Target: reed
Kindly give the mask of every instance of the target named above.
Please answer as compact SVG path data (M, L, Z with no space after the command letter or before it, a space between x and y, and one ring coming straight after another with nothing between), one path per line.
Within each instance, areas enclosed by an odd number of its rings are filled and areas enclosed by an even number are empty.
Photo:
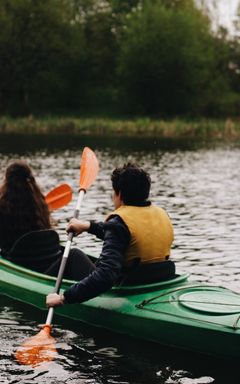
M200 138L235 139L240 138L240 121L231 119L221 120L216 120L203 118L196 120L173 119L169 120L144 118L126 119L122 118L80 117L63 117L55 116L35 117L31 115L24 118L13 118L5 116L0 117L0 133L37 134L76 134L89 135L93 134L102 135L113 135L132 136L136 135L172 138L189 137Z

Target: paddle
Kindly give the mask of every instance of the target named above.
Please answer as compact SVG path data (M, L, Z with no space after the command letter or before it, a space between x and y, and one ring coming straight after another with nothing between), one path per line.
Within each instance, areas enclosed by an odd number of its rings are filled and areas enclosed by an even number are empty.
M62 184L55 188L51 191L45 196L45 200L48 205L49 210L52 211L61 208L69 203L72 199L72 191L71 187L67 184Z
M33 367L39 366L41 363L51 361L57 353L55 346L55 339L50 335L52 327L51 325L54 311L52 306L48 311L46 322L39 333L28 340L16 351L15 356L19 363L32 366ZM99 168L97 159L93 151L86 146L83 150L80 173L80 185L77 203L74 213L74 218L78 218L84 195L96 178ZM74 233L69 233L56 282L54 290L54 293L59 293L62 280Z

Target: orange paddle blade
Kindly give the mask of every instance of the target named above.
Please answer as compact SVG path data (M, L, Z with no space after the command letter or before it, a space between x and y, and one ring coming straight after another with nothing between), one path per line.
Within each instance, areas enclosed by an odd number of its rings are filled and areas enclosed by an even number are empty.
M44 325L42 330L36 335L32 337L28 340L20 347L18 349L15 354L16 358L20 364L29 365L33 367L36 367L40 365L45 362L50 362L56 357L57 353L55 346L55 342L54 338L50 335L51 329L51 325Z
M52 211L60 208L68 204L72 199L72 191L71 187L67 184L62 184L51 191L45 196L45 200L48 205L49 210Z
M97 176L99 168L99 164L95 154L94 153L90 148L86 147L85 147L83 151L81 164L80 179L80 189L87 190L95 180Z

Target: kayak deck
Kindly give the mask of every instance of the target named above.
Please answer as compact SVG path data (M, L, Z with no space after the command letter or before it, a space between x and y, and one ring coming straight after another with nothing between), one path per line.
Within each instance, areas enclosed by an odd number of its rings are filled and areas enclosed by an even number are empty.
M208 285L188 280L189 275L185 274L168 281L145 285L133 286L118 286L99 296L84 303L68 305L56 308L56 312L60 315L84 322L88 324L149 341L212 355L228 357L240 357L240 295L225 288ZM0 277L1 293L16 299L46 310L45 301L46 295L53 290L56 279L18 266L0 257L1 273ZM66 289L74 282L63 279L62 290Z

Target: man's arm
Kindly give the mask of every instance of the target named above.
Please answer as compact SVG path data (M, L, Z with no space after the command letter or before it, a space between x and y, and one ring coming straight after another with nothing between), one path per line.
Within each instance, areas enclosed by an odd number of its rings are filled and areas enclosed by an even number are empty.
M104 240L104 235L105 231L104 224L103 222L97 222L90 220L90 226L88 230L88 233L95 235L98 238L102 240Z
M90 233L103 240L104 238L104 223L102 222L96 222L91 220L89 221L82 221L75 218L72 218L66 228L67 232L73 232L75 236L79 235L84 232L86 232Z
M130 240L130 234L128 228L122 220L117 216L115 216L106 223L104 223L104 241L102 251L96 265L96 269L88 276L79 282L73 285L67 290L64 292L64 296L61 301L58 295L52 296L52 301L47 299L47 305L52 306L68 303L82 302L90 299L110 289L118 280L121 276L124 263L124 256ZM54 297L57 299L54 301Z

